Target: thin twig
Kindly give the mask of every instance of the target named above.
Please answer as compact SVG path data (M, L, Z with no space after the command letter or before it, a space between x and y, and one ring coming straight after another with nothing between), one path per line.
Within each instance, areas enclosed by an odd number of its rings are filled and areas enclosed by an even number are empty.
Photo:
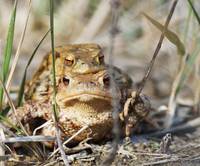
M145 75L139 87L136 92L136 96L139 96L143 89L145 85L145 84L147 81L152 70L154 63L159 52L163 42L164 36L165 38L165 33L168 27L170 21L174 12L175 8L177 4L178 0L174 0L173 4L170 11L165 23L163 30L158 43L152 58L148 67Z

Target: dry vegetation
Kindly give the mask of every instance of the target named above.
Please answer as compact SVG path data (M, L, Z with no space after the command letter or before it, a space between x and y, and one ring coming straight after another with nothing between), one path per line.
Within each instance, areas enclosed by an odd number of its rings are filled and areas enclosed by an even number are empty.
M136 132L138 134L131 139L133 143L121 142L114 161L112 165L164 165L198 165L200 162L200 133L199 101L200 99L200 61L199 57L200 53L200 22L199 18L200 5L197 0L179 0L169 24L168 28L165 32L165 37L149 78L146 83L144 89L144 93L150 97L153 109L149 117L151 120L143 123ZM172 6L173 1L167 0L125 0L121 2L119 10L119 17L118 24L119 32L115 37L114 47L112 61L131 76L137 89L146 71L162 32L163 27L159 28L151 23L157 21L164 26ZM110 41L110 31L112 19L111 9L109 0L56 0L54 4L54 32L55 46L64 45L71 43L89 43L94 42L100 44L104 49L105 55L109 53L111 44ZM11 67L16 66L14 73L11 77L11 82L9 87L7 79L1 78L9 94L15 103L26 65L28 61L38 44L50 27L49 22L50 13L48 0L42 0L23 1L19 0L16 12L15 28L11 62L8 66L11 72ZM23 144L26 150L18 152L11 149L4 143L9 137L15 135L1 125L0 135L1 139L0 160L5 161L11 161L10 164L54 165L59 162L62 163L62 157L55 155L51 158L48 157L49 153L31 143ZM75 165L100 165L111 149L111 143L107 142L102 145L85 144L73 149L65 149L69 162ZM9 29L9 23L14 4L14 0L0 0L0 71L2 76L4 62L3 58L6 46L6 35ZM48 35L38 49L27 71L27 79L30 79L42 58L51 48L51 42L50 35ZM34 147L35 157L30 158L25 155L30 153L30 146ZM172 139L160 139L167 133L172 133ZM153 22L145 17L142 12L153 18ZM26 22L28 19L26 31L24 29ZM22 36L24 32L24 40L20 41ZM27 17L30 9L30 15L27 19ZM18 60L13 57L19 56ZM12 104L9 101L7 105ZM9 100L5 99L4 103ZM169 127L172 123L173 127Z

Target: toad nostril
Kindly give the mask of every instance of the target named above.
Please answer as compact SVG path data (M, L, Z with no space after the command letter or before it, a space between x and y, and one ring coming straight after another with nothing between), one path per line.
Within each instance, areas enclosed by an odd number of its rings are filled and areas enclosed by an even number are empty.
M68 86L70 81L68 78L64 77L63 76L63 80L62 80L65 86Z
M103 82L106 87L108 87L110 86L110 78L107 74L105 77L104 75Z

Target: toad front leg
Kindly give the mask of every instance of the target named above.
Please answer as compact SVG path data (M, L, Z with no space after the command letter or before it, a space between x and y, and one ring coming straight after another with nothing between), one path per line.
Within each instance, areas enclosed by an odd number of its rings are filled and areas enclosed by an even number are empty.
M137 97L136 98L136 93L134 90L131 94L131 98L130 96L126 101L124 105L124 109L123 110L119 115L120 119L125 125L125 135L126 137L130 137L131 134L134 127L142 120L147 116L149 112L151 107L150 102L146 96L142 94L141 94Z

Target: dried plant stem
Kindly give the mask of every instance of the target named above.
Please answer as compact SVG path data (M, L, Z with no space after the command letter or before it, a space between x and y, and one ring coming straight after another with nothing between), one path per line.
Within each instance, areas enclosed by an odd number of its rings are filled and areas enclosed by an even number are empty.
M165 121L164 127L167 128L171 126L173 122L173 118L175 114L176 106L176 95L177 89L180 83L181 77L184 71L185 65L185 61L186 57L185 55L182 59L180 69L177 75L176 76L174 81L172 85L172 88L168 104L168 110Z
M11 68L8 78L6 86L7 91L9 92L10 90L10 85L13 75L15 69L18 61L21 49L24 39L27 26L30 14L31 8L31 2L33 1L29 0L29 7L28 12L25 23L23 30L18 46L16 53L14 57L14 58ZM5 98L6 103L5 101L6 104L7 102L7 98Z
M28 134L25 129L21 122L18 118L17 114L16 109L8 93L5 86L4 85L1 79L0 80L0 85L3 89L5 93L7 98L8 98L8 102L11 108L12 109L16 119L24 133L27 135L28 135Z
M183 35L183 41L185 46L187 44L186 41L188 37L188 31L190 26L190 22L192 17L192 9L189 8L188 15L186 21L185 27Z
M83 126L78 132L73 135L62 144L65 145L75 138L75 137L88 128L88 126ZM49 159L55 155L57 153L59 149L58 149L54 150L54 151L49 157Z
M164 28L161 35L158 43L152 58L149 65L147 69L147 71L136 93L136 96L139 96L143 89L145 85L145 84L147 81L152 70L154 63L159 52L163 42L165 35L165 33L167 29L173 14L178 1L179 0L174 0L173 4L170 11L165 23Z
M38 154L42 154L42 153L39 147L36 146L36 144L32 144L32 148L30 144L31 143L27 144L21 145L26 148L27 148L31 151L32 151L35 156L39 159L41 159L40 155ZM6 127L8 126L6 126L2 123L0 123L0 128L4 130L3 131L7 133L7 135L15 137L12 139L17 139L18 136L13 132ZM6 139L5 142L1 140L2 142L6 143L7 140L8 142L8 139ZM27 137L29 137L28 135Z
M34 129L33 134L31 135L35 136L36 135L38 130L40 130L46 126L48 126L53 124L53 121L51 119L49 120L40 126Z
M25 135L29 136L29 135L26 131L20 120L18 118L17 114L16 109L7 91L2 81L1 80L0 78L0 87L1 85L5 93L7 98L8 98L8 102L11 108L12 109L16 119L19 124L20 127ZM34 146L34 150L33 148L30 148L34 153L37 157L38 156L36 152L35 153L35 149L39 151L37 152L40 152L40 150L37 146L33 145Z
M47 36L50 31L50 28L45 34L40 41L37 46L32 53L25 67L24 73L23 74L22 81L20 87L18 91L18 99L17 106L20 106L21 105L24 94L25 83L28 69L35 55L35 54L44 40Z
M195 16L197 20L199 25L200 25L200 18L196 10L193 5L192 1L190 0L188 0L188 2L192 9Z
M58 126L58 117L56 99L56 83L55 66L55 62L54 45L54 1L52 0L50 0L50 24L51 30L50 28L51 36L51 40L52 56L52 71L53 87L53 103L52 101L53 107L54 120L56 132L56 137L59 149L60 149L61 154L64 164L67 166L69 165L69 163L64 151L64 150L60 137L60 130Z
M200 108L199 104L200 100L200 78L198 78L197 83L198 84L195 92L194 101L194 109L195 111L199 116L200 112Z
M17 136L15 133L8 129L7 125L6 127L1 121L0 124L0 128L4 130L4 133L5 131L7 135L12 136Z
M199 108L200 96L200 78L199 74L200 68L200 58L198 58L197 61L197 63L195 63L195 77L196 83L195 88L196 88L194 96L194 109L195 111L199 116L200 110L199 111L200 106Z

